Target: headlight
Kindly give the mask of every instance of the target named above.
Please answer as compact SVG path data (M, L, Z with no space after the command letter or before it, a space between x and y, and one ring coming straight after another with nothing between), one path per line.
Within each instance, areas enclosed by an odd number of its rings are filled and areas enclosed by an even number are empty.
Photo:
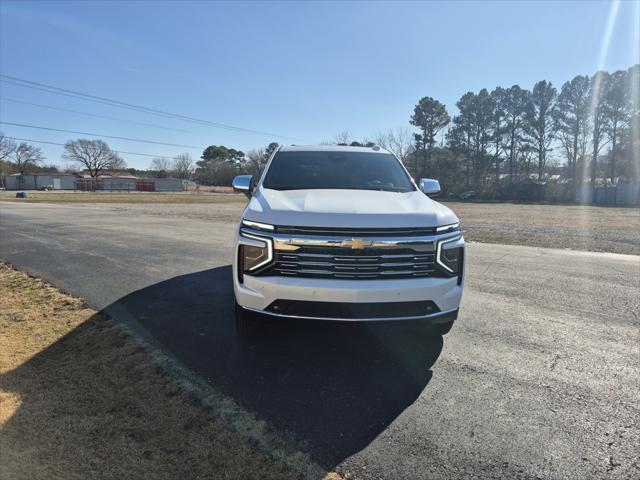
M447 232L451 232L459 229L460 227L460 223L458 222L456 223L447 225L439 226L441 227L436 227L436 232L438 233Z
M248 273L255 271L271 262L273 256L271 239L259 237L242 232L242 236L248 239L254 240L254 242L248 243L241 243L239 246L239 270Z
M451 276L459 275L462 271L464 248L463 246L456 246L455 243L459 241L460 237L449 239L438 242L436 261L441 268L443 270Z
M242 225L245 226L252 228L263 230L271 231L275 230L273 225L261 223L243 219L242 221Z
M242 255L243 269L245 272L257 269L264 263L269 261L268 251L266 247L260 247L249 245L242 245Z

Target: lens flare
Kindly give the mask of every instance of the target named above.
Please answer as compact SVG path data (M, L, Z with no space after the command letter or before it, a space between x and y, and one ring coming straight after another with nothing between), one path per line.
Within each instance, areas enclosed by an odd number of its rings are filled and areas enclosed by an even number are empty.
M601 46L598 63L598 70L602 70L604 69L610 46L611 39L614 29L618 13L620 2L620 0L614 0L611 5L607 25Z
M601 105L603 93L603 81L605 77L603 73L608 55L612 36L614 31L620 4L620 0L614 0L611 5L604 35L602 41L598 61L597 70L592 80L589 112L588 110L589 118L593 120ZM588 160L590 154L586 152L584 161L582 163L582 175L581 180L584 181L589 175L590 162ZM595 196L595 182L590 188L593 196ZM591 161L597 161L593 157ZM593 203L596 198L592 198Z
M636 2L634 12L634 23L633 44L634 66L629 74L630 90L631 112L632 112L631 123L632 140L631 144L632 152L632 160L633 178L637 179L640 178L640 67L637 65L640 64L640 2Z

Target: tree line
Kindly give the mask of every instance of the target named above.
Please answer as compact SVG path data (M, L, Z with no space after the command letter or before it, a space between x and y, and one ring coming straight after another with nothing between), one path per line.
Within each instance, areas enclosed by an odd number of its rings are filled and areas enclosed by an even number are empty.
M640 175L640 110L638 97L640 93L640 65L610 73L601 70L590 76L580 74L557 89L550 81L540 80L529 90L516 85L465 93L456 103L457 114L450 114L444 104L432 97L423 97L417 102L408 123L416 129L402 128L390 130L359 141L352 138L348 131L341 132L325 144L360 146L379 144L396 154L414 178L429 177L438 178L449 195L473 189L479 197L501 199L518 198L525 199L532 187L550 183L552 200L568 201L574 198L576 186L626 182L638 183ZM237 173L257 174L278 144L272 143L266 147L247 153L223 146L210 146L205 149L195 171L195 178L205 184L228 185Z
M414 134L413 151L409 156L408 168L416 177L431 176L440 178L450 190L474 189L486 197L508 197L517 194L515 186L550 179L553 173L565 184L569 195L575 186L603 183L639 182L640 112L638 96L640 88L640 65L631 68L610 73L598 70L593 76L580 75L564 83L558 91L549 81L541 80L528 90L516 85L508 88L482 89L477 93L467 92L456 103L458 113L451 117L442 103L431 97L423 97L415 107L409 122L420 131Z
M401 129L372 136L372 140L353 142L347 130L336 135L334 143L345 145L364 145L377 143L394 152L404 163L414 178L429 177L439 178L449 195L473 189L479 197L499 199L524 199L534 191L546 193L549 199L566 201L573 200L576 186L624 183L638 183L640 178L640 65L611 73L600 71L591 76L580 75L564 83L558 91L549 81L541 80L530 91L517 85L466 93L456 102L457 114L450 115L445 105L432 97L423 97L417 102L409 122L418 132ZM545 191L530 187L549 186Z
M163 157L153 158L147 171L128 167L125 160L104 141L100 139L82 139L70 140L65 143L62 159L68 162L67 166L60 168L54 165L44 165L45 156L40 148L24 142L18 143L0 131L0 186L4 186L4 179L5 175L18 174L23 175L31 173L64 173L85 174L92 178L107 174L119 174L126 173L144 177L171 177L183 179L192 179L195 168L195 162L189 153L181 153L171 158Z
M143 177L165 178L169 177L194 180L203 185L230 185L234 176L243 173L259 175L271 155L279 147L278 143L273 142L265 147L251 150L246 154L236 149L213 145L206 148L199 161L195 162L190 153L182 153L172 157L157 157L152 159L147 169L128 168L123 158L104 141L100 139L79 139L66 141L61 159L68 162L67 166L60 168L54 165L44 165L45 158L41 149L25 142L18 143L0 131L0 186L4 184L3 180L6 175L17 174L23 175L33 173L67 173L82 174L94 178L104 175L126 173Z
M348 131L341 132L325 144L364 146L378 144L393 152L405 165L414 178L429 177L438 178L449 195L473 189L479 197L500 199L521 198L534 186L547 182L553 185L553 200L573 200L576 186L603 183L640 182L640 64L627 69L609 73L601 70L591 76L579 75L566 82L558 89L548 81L542 79L529 90L516 85L465 93L456 103L457 114L450 114L445 105L435 98L427 96L417 102L409 119L409 127L388 130L359 141L352 138ZM275 142L247 152L221 145L211 145L205 148L199 160L195 162L187 152L171 158L154 158L147 170L127 169L125 161L102 140L77 139L66 142L62 158L72 163L68 170L84 171L93 177L112 171L126 171L137 175L191 179L205 185L230 185L234 176L240 174L259 175L270 157L279 145ZM44 158L40 149L23 142L19 144L0 134L0 174L56 169L42 166Z

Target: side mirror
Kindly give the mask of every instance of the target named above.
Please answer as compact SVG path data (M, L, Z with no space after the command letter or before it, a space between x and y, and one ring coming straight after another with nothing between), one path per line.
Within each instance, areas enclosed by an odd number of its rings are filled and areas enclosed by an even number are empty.
M438 180L426 178L422 178L420 181L420 189L426 194L433 196L435 196L441 192L441 188Z
M253 179L252 175L239 175L234 178L232 184L233 190L236 192L241 192L245 194L250 199L252 195L253 185Z

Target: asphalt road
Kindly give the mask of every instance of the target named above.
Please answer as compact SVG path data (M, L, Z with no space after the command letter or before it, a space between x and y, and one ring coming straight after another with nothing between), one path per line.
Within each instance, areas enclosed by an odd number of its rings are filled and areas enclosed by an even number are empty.
M467 286L458 322L445 338L430 338L420 324L356 325L273 323L262 337L239 341L233 329L230 247L236 226L226 218L217 221L125 214L108 205L77 206L1 203L0 208L0 257L111 313L126 312L141 321L163 345L189 367L305 449L324 467L350 473L354 478L554 478L640 478L640 339L639 322L640 257L475 243L468 246Z

